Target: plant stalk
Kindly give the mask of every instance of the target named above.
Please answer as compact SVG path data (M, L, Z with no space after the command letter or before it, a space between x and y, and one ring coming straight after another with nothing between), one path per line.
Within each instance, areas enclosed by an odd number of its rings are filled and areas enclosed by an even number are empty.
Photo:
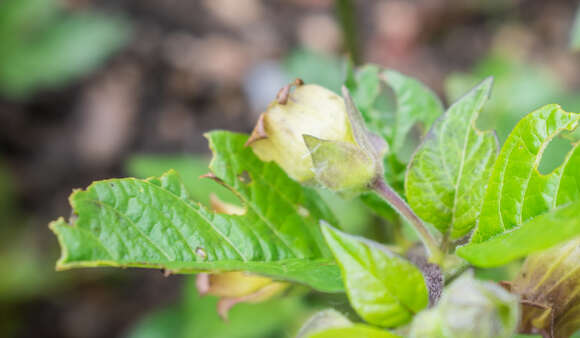
M360 52L358 42L358 36L356 18L355 4L353 0L335 0L336 14L339 20L342 29L344 44L348 52L353 63L356 65L360 64Z
M387 184L383 178L379 178L372 184L371 188L376 192L396 210L401 215L409 222L411 223L425 246L427 253L431 261L439 264L444 255L440 249L437 241L429 231L424 223L411 209L407 203Z

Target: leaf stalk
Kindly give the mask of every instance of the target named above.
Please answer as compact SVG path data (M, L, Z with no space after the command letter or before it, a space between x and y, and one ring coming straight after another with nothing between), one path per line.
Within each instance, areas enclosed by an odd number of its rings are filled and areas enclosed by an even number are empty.
M392 207L409 222L411 223L419 236L425 247L428 255L431 262L439 264L444 257L444 253L440 250L438 240L433 236L424 223L411 209L409 206L392 187L388 185L382 177L375 180L371 186L371 189L377 193Z

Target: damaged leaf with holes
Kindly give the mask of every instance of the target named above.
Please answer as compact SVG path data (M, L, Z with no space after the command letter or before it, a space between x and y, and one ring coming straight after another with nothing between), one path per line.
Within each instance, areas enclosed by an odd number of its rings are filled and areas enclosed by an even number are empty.
M557 105L547 105L525 116L516 126L506 141L492 170L484 197L477 227L469 244L458 248L458 254L474 265L488 267L497 266L539 250L545 249L574 237L580 235L580 218L577 211L580 205L580 147L578 143L570 150L563 163L548 175L540 173L538 167L544 151L552 139L562 132L575 130L580 120L580 114L567 112Z

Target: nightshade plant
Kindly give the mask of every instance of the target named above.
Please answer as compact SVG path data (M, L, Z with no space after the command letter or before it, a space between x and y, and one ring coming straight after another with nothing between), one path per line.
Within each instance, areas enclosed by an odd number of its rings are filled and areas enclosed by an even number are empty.
M577 142L559 167L547 175L538 171L543 151L557 134L574 131L580 120L580 114L566 112L557 105L546 105L522 118L501 148L494 132L479 130L475 123L491 92L492 78L487 78L445 110L436 95L419 82L397 72L370 65L356 70L350 68L341 96L322 87L297 81L283 88L259 120L251 136L219 130L207 134L213 157L206 177L230 189L239 198L242 208L214 199L211 210L192 200L175 171L144 180L129 178L99 181L70 195L73 215L69 221L60 218L49 225L61 244L62 254L56 269L104 266L154 268L177 274L197 273L198 291L221 296L218 310L223 317L236 302L256 302L284 292L292 283L302 284L324 293L346 293L353 309L365 323L355 323L336 311L327 309L311 318L297 335L303 337L510 337L517 333L536 333L546 337L568 337L580 328L580 154ZM345 233L313 187L325 187L347 198L359 198L394 226L407 222L415 231L420 243L380 243ZM494 267L528 257L516 279L498 284L474 278L470 267ZM411 133L419 134L422 140L409 159L402 154Z

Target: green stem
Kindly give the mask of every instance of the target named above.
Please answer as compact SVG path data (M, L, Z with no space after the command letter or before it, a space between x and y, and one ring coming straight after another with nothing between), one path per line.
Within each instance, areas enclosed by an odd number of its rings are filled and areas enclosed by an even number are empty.
M437 241L420 218L415 214L404 200L381 178L376 180L372 186L372 189L376 192L386 201L402 216L409 222L411 223L425 246L431 261L435 263L440 263L444 256L440 249Z
M358 40L356 22L356 13L354 3L352 0L336 0L335 2L336 12L342 29L344 45L350 55L352 62L357 66L360 62L360 58L358 44Z

